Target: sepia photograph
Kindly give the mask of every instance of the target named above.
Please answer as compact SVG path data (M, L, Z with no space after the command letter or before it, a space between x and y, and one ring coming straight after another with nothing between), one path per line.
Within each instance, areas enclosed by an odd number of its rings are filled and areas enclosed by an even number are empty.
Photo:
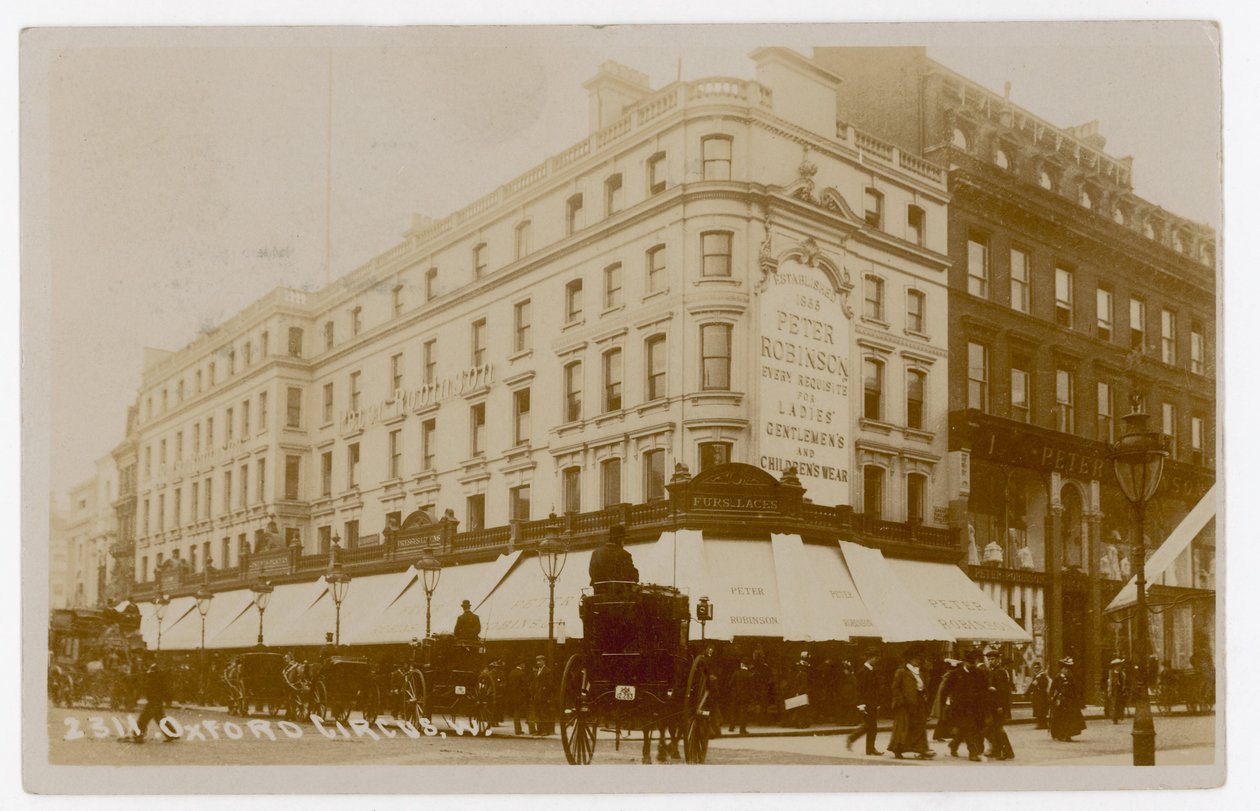
M1213 22L318 28L30 28L21 33L24 770L29 792L456 791L470 768L487 792L795 791L1213 787L1225 782L1222 422L1221 31ZM268 779L292 767L318 767L278 786Z

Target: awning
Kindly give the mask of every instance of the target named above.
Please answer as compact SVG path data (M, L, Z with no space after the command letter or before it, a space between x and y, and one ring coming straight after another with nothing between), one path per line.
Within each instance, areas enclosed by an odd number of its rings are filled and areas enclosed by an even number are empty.
M269 646L289 646L315 643L306 641L307 636L302 633L300 619L315 604L327 598L328 586L322 578L312 582L285 584L276 587L265 613L264 641ZM245 641L240 645L227 645L227 647L247 646L256 643L257 611L252 608L233 628L251 625L244 620L252 615L254 621L252 625L253 639Z
M780 603L780 592L772 545L760 540L706 539L703 543L703 558L707 566L707 592L714 605L714 618L705 628L705 637L726 640L736 637L785 637L785 630ZM696 600L696 590L692 588L692 613Z
M400 596L414 578L414 571L410 568L405 571L354 578L341 605L341 618L340 641L342 645L361 645L388 605ZM322 644L326 633L333 631L335 622L335 606L330 593L326 594L295 621L293 631L295 638L303 640L292 644L315 645Z
M475 610L481 621L483 639L490 640L546 639L548 635L549 585L535 554L520 554L509 572ZM555 586L555 623L564 622L566 636L581 636L582 628L579 615L581 589L589 585L588 567L593 549L570 551Z
M1213 484L1204 495L1160 546L1147 558L1144 569L1149 589L1203 529L1216 515L1216 484ZM1120 591L1105 610L1110 611L1126 607L1135 603L1137 598L1136 577L1133 577Z
M955 636L940 625L918 593L902 581L880 551L851 542L840 541L840 546L846 563L855 583L862 601L866 606L879 636L886 642L931 641L955 641ZM974 593L984 599L978 588L971 584Z
M856 637L870 637L878 635L870 612L860 597L852 576L837 545L804 544L798 535L775 535L771 539L781 603L784 639L794 641L846 641Z
M519 555L519 551L499 556L495 561L443 567L431 604L431 628L434 633L448 633L453 630L455 619L461 612L460 603L467 598L475 607L493 590ZM374 622L361 628L355 644L378 644L401 643L424 636L426 602L422 574L411 567L411 577L401 592L386 605Z
M169 647L168 633L186 616L188 611L195 610L196 600L191 597L177 597L170 600L161 623L162 627L162 647L165 649ZM151 648L156 647L158 622L156 614L156 605L152 603L142 603L138 605L141 616L140 632L147 646Z
M912 594L925 602L929 611L946 634L952 635L955 641L994 641L1027 643L1032 637L1024 630L955 565L902 559L888 559L888 564L896 576Z

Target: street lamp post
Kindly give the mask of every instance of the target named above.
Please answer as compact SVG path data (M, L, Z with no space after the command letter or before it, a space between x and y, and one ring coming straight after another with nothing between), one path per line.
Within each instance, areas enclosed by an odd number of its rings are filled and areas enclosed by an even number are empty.
M1133 505L1136 519L1136 540L1133 558L1136 575L1136 628L1137 642L1135 655L1138 661L1134 724L1132 732L1133 746L1133 766L1155 766L1155 732L1147 688L1147 666L1149 634L1146 593L1144 521L1146 506L1159 487L1164 462L1168 454L1161 434L1149 430L1149 416L1141 410L1140 400L1134 398L1131 413L1123 418L1127 426L1126 434L1113 446L1109 455L1122 492Z
M205 627L206 617L214 596L204 584L195 594L196 604L200 617L200 638L199 661L199 697L204 705L205 696L205 675L206 671L205 658Z
M251 591L255 593L255 604L258 609L259 615L259 630L257 644L260 647L264 645L263 624L265 610L269 602L274 589L270 582L259 580L250 586Z
M438 585L442 571L442 564L427 548L414 565L421 573L426 600L425 631L425 639L431 635L431 599Z
M555 530L551 528L538 548L538 557L540 565L549 584L548 657L548 667L554 667L555 629L554 613L555 603L555 583L562 572L566 562L568 549L566 544L560 540Z
M155 599L155 614L157 621L157 628L156 651L160 652L161 642L162 624L170 602L169 596L161 594Z
M346 596L352 577L344 571L339 561L333 565L332 571L327 575L326 580L331 589L335 607L335 630L334 645L340 648L340 613L341 605Z
M702 641L705 641L705 627L707 622L712 620L714 615L713 605L707 596L701 596L697 603L696 611L697 619L701 625Z

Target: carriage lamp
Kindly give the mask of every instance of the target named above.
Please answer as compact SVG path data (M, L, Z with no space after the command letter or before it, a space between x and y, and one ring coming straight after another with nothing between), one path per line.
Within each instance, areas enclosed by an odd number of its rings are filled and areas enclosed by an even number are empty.
M341 566L340 562L337 562L330 573L326 576L326 581L331 588L333 600L335 605L335 630L334 643L335 647L340 647L340 615L341 605L346 596L352 578Z
M157 631L156 650L160 652L161 644L161 640L162 624L170 602L169 596L161 594L155 599L155 614L157 621Z
M705 638L705 626L707 622L712 620L714 616L713 609L713 605L707 596L701 596L697 602L696 611L696 617L701 625L701 634L702 642Z
M421 573L426 599L425 634L426 639L431 635L431 600L439 582L442 571L442 564L427 548L414 565Z
M214 596L204 584L195 594L196 606L200 616L201 627L200 634L199 668L201 676L199 680L201 697L204 704L205 681L204 676L206 671L205 664L205 621Z
M1168 451L1160 434L1149 430L1149 417L1141 408L1140 399L1133 397L1131 413L1123 417L1126 427L1126 434L1113 445L1109 454L1119 486L1134 508L1136 527L1133 564L1136 575L1136 597L1137 647L1135 655L1138 662L1133 733L1133 766L1155 766L1155 731L1147 690L1146 665L1149 647L1149 635L1146 593L1144 521L1146 506L1158 489Z
M260 647L264 645L263 624L265 610L269 602L274 589L270 582L260 580L251 585L250 589L255 595L255 604L258 609L259 615L259 630L257 643Z
M554 666L555 628L554 614L555 602L555 583L562 572L567 558L568 549L567 544L561 541L554 528L549 530L545 538L538 546L538 560L549 585L548 653L548 666Z

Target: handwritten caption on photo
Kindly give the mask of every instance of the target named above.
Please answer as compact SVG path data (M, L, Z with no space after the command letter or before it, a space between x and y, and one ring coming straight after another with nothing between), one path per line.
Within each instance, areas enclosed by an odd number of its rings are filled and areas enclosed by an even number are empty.
M185 741L260 740L273 741L302 738L305 733L303 727L290 720L271 721L262 719L250 719L241 723L206 719L186 724L171 716L165 716L157 723L162 733ZM364 738L370 740L394 739L401 733L404 738L447 737L447 732L438 729L429 719L421 718L418 724L398 719L377 719L374 724L362 719L330 722L313 713L308 719L319 734L328 739ZM91 716L84 720L76 717L63 718L66 729L63 741L128 737L141 734L136 715L130 714L122 718L115 716ZM450 719L451 730L455 735L478 735L477 726L459 719ZM490 737L492 730L486 729L483 734Z

